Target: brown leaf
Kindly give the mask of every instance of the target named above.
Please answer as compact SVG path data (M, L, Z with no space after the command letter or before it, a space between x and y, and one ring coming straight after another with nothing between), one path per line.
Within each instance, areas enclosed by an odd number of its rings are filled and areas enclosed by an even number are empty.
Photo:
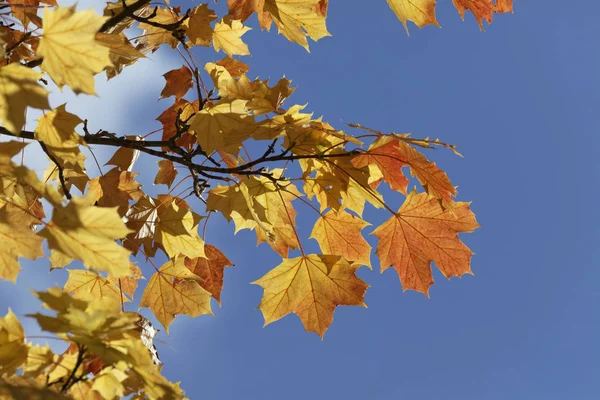
M163 75L166 81L165 86L160 95L160 98L164 98L174 96L178 99L182 98L193 85L192 78L192 73L189 68L184 65L179 69L171 70Z
M249 70L249 66L246 64L240 61L230 57L225 57L217 62L216 64L223 67L228 71L232 78L239 78L245 73Z
M185 264L193 273L201 278L196 281L207 291L220 303L220 296L223 285L224 268L228 266L233 266L233 264L226 258L224 254L215 247L211 245L205 244L205 248L206 258L185 258Z
M154 180L154 184L166 184L170 188L178 173L174 166L173 162L169 160L158 160L159 170Z

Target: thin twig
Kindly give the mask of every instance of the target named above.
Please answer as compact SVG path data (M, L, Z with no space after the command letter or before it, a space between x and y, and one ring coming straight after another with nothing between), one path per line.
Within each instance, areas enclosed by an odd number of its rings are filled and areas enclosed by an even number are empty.
M61 166L59 162L56 158L49 150L43 141L38 141L39 145L46 154L52 161L56 166L58 170L59 179L64 193L67 199L70 200L72 197L68 188L67 189L66 180L64 174L63 166Z

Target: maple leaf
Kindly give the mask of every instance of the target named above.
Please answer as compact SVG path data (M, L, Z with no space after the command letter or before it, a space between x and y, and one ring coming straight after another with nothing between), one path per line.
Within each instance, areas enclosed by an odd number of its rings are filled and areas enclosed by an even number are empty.
M292 201L302 195L291 182L278 187L266 177L247 177L235 186L218 186L210 191L207 201L207 209L220 211L229 221L233 220L236 227L236 232L242 229L256 229L258 244L266 242L283 257L287 256L289 249L295 249L300 246L294 229L296 213L292 205ZM279 177L283 171L279 169L271 171L274 177Z
M197 280L197 283L206 290L221 304L220 296L223 285L224 268L228 266L233 266L233 264L226 258L224 254L215 247L211 245L205 245L206 258L185 258L185 264L191 272L201 278Z
M48 73L59 88L67 85L76 93L96 94L94 87L94 75L100 72L106 67L112 66L108 48L96 42L95 35L107 18L99 16L91 9L77 13L74 7L58 7L54 10L45 7L43 14L43 34L36 53L43 58L41 68Z
M499 13L508 13L508 12L512 13L513 11L513 0L496 0L496 2L494 12Z
M89 197L92 204L97 202L97 205L101 207L118 207L119 215L125 215L129 208L129 200L138 200L143 196L143 192L140 190L141 184L135 181L135 177L139 174L125 171L121 171L117 168L113 168L107 173L90 181L87 197Z
M405 193L408 182L400 170L404 166L409 166L412 175L416 177L428 194L438 199L444 207L452 209L454 203L452 197L456 195L456 189L452 184L445 172L439 169L434 162L429 161L423 154L400 139L389 136L382 136L373 143L366 154L355 157L352 162L358 167L363 167L367 165L374 165L381 171L383 180L389 183L392 189Z
M223 50L228 55L250 55L248 47L241 39L242 36L252 28L244 26L241 21L225 17L215 25L213 36L213 44L215 51Z
M274 21L280 33L284 35L290 41L298 43L308 51L309 49L307 36L316 41L327 36L331 36L326 27L325 20L327 5L327 1L323 0L228 0L229 13L238 19L245 20L254 12L258 13L260 25L262 29L270 29L271 22Z
M374 176L380 177L390 185L392 189L400 192L406 195L408 184L408 180L402 172L402 167L408 165L399 156L400 151L397 150L398 141L385 139L381 139L376 141L370 146L368 151L353 158L353 164L358 168L370 167L369 184L377 183L370 180ZM375 170L371 169L375 166Z
M190 125L190 129L195 132L198 143L206 153L210 154L215 150L220 149L232 154L237 154L242 142L248 138L247 128L253 125L254 121L252 117L248 115L245 106L246 101L240 100L223 100L211 107L207 107L197 112Z
M325 332L333 320L333 312L338 305L357 305L365 307L364 296L368 285L356 276L355 272L358 267L350 264L339 256L311 254L290 259L284 258L282 263L254 283L264 288L264 294L259 307L263 314L266 325L279 319L292 312L298 315L307 331L316 333L322 338Z
M176 123L179 111L181 109L180 121L186 121L194 114L199 111L199 101L195 101L191 103L184 99L178 99L172 106L167 109L156 119L162 124L163 128L162 140L165 141L170 139L177 134ZM197 141L196 136L189 132L185 132L175 141L176 145L183 147L190 151ZM164 147L164 151L170 151L170 149Z
M434 283L430 264L432 260L445 277L458 276L471 273L470 262L473 252L458 239L458 232L471 232L479 226L467 203L461 202L455 203L453 214L448 210L443 210L435 199L431 199L426 193L417 193L414 189L407 197L397 214L393 216L372 232L379 240L376 252L380 259L381 273L392 266L396 269L404 290L415 290L429 296L429 287Z
M176 260L171 260L164 264L150 279L140 301L140 307L146 307L150 308L159 321L165 328L167 332L170 324L178 314L185 314L191 317L207 314L213 315L210 306L211 293L202 288L194 279L200 279L185 266L184 257ZM173 280L179 281L176 285Z
M254 90L252 84L246 76L247 75L243 75L238 79L234 79L226 68L213 63L206 63L205 69L211 77L215 86L218 90L219 96L224 99L233 100L252 100L254 96Z
M361 230L370 225L369 223L342 210L336 212L330 211L319 218L314 225L311 237L319 243L321 250L324 254L331 254L341 256L350 262L354 265L365 265L372 269L370 261L370 255L371 247L361 235Z
M512 12L512 0L453 0L454 5L458 11L461 18L464 20L464 15L467 10L471 11L478 22L480 29L484 31L483 24L484 19L488 24L492 24L493 13L501 13Z
M158 160L159 170L154 180L154 184L166 184L170 188L178 173L174 166L172 161L168 160Z
M179 253L191 258L201 257L205 257L204 246L204 242L199 236L197 230L197 226L199 219L197 215L173 202L161 212L159 210L158 219L155 223L155 241L161 244L169 257L176 257Z
M28 348L25 342L25 337L23 328L15 315L9 307L7 315L0 319L0 374L12 374L26 361L28 354Z
M105 399L121 398L125 393L125 389L123 382L129 377L126 373L115 367L108 367L103 369L100 373L96 375L92 387L92 389L98 392Z
M25 122L25 112L28 106L40 109L51 109L48 100L48 91L37 82L44 75L17 63L12 63L8 65L0 67L0 121L7 130L12 133L18 135Z
M113 155L104 165L114 165L119 167L122 171L126 171L131 172L133 166L139 157L140 151L136 149L133 149L125 147L120 147ZM124 136L128 140L133 140L140 141L144 139L140 136L134 135Z
M265 0L228 0L229 14L233 16L234 19L238 19L244 22L255 12L257 13L261 29L269 29L272 20L269 13L263 10L264 8Z
M130 275L129 260L130 252L114 242L114 240L124 238L130 231L126 228L118 214L116 208L105 208L85 205L80 199L74 197L66 207L56 206L53 211L52 219L38 235L48 239L48 245L50 249L56 249L67 256L81 260L86 267L99 269L108 272L109 276L116 278Z
M322 1L318 0L265 0L264 11L269 12L279 31L289 40L297 43L304 47L308 52L309 48L306 35L315 41L327 36L331 36L326 27L325 20L325 16L322 12Z
M430 24L440 27L435 15L436 0L387 0L388 4L403 24L407 33L409 33L407 21L412 21L420 28Z
M21 269L18 261L18 257L22 257L30 259L36 259L44 256L42 245L43 239L35 234L28 224L26 219L25 224L21 223L9 221L10 215L10 210L6 206L2 207L0 202L0 279L9 280L16 284L16 279ZM10 199L6 204L11 204Z
M145 55L133 47L126 35L123 32L110 34L99 32L95 35L95 41L109 49L109 57L112 64L113 65L106 68L106 75L109 80L119 74L125 66L131 65L141 58L145 58Z
M192 43L192 44L202 46L210 46L213 35L213 30L210 24L213 20L217 19L217 17L213 10L209 9L207 4L200 4L191 11L190 16L184 23L186 30L186 34Z
M225 68L233 78L239 78L249 70L249 66L246 64L240 61L230 57L225 57L217 62L216 64Z
M85 157L79 149L79 145L85 143L82 137L75 131L75 127L83 122L79 117L66 111L66 103L38 118L38 123L34 131L34 137L39 141L43 142L47 149L47 152L57 160L62 167L73 171L87 181L85 173ZM72 176L67 174L69 178Z
M108 280L112 282L120 288L123 292L132 299L134 298L134 294L137 288L138 284L138 280L145 279L142 275L142 271L139 267L132 263L131 262L130 267L131 275L126 277L120 278L108 278Z
M160 98L164 98L173 96L177 99L182 98L192 86L192 73L189 68L184 65L181 68L172 70L163 75L166 81L165 86L160 95Z
M94 272L86 270L67 270L69 274L68 280L63 287L63 290L72 294L74 298L90 302L92 301L101 300L107 303L117 311L120 307L121 301L129 303L129 299L122 297L118 286Z
M138 26L139 29L144 29L144 34L137 40L141 43L150 48L154 52L161 44L167 44L174 49L180 42L176 37L172 35L171 31L164 29L160 27L141 22ZM180 18L178 11L180 9L171 7L167 8L163 7L153 9L153 16L150 21L161 24L166 25L177 23Z

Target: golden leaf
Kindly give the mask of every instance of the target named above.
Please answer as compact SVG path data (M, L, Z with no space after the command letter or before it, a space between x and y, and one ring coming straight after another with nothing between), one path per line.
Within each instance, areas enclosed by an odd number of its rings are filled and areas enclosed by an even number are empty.
M243 25L241 21L226 17L215 25L213 36L213 44L214 48L217 52L221 49L228 55L250 55L248 47L241 39L242 36L252 28Z
M130 275L129 260L130 252L117 244L113 240L123 238L131 231L126 228L118 214L116 208L106 208L84 205L79 198L73 198L66 207L55 206L52 219L38 235L48 239L49 249L56 249L67 256L81 260L86 267L99 269L108 272L109 276L116 278Z
M185 266L184 258L180 257L176 260L171 260L164 264L150 279L140 301L140 307L149 307L168 333L168 329L175 316L179 314L185 314L191 317L207 314L213 315L210 306L210 300L211 294L200 286L194 279L200 279ZM179 281L174 284L174 280Z
M284 258L283 262L254 283L264 288L264 294L259 307L263 314L266 325L279 319L292 312L296 313L300 318L306 330L319 334L322 338L333 319L333 312L338 305L357 305L365 307L364 296L368 285L355 275L357 267L350 264L339 256L312 254L290 259Z
M388 4L403 24L408 35L409 33L407 21L412 21L420 28L427 25L431 25L440 26L436 19L435 12L436 0L387 0Z
M121 302L129 302L130 300L122 296L118 286L94 272L86 270L67 270L69 274L68 280L63 287L63 290L72 294L74 298L90 302L100 300L109 303L115 310L119 310Z
M323 253L341 256L350 262L354 265L365 265L371 269L370 257L371 247L361 235L361 230L370 225L369 223L342 210L336 212L330 211L319 218L315 224L310 237L317 240Z
M25 122L25 112L28 106L40 109L51 109L48 100L48 91L37 82L44 75L17 63L13 63L6 66L0 67L0 121L7 130L14 134L19 134Z
M16 316L9 307L7 315L0 319L0 375L6 374L11 375L27 360L28 352L28 347L25 342L25 337L23 328Z
M43 15L43 34L36 53L44 58L41 68L49 74L59 88L67 85L76 93L96 94L94 87L94 75L100 72L105 68L112 66L108 48L96 42L95 35L107 18L99 16L91 9L77 13L74 7L58 7L53 10L45 7Z

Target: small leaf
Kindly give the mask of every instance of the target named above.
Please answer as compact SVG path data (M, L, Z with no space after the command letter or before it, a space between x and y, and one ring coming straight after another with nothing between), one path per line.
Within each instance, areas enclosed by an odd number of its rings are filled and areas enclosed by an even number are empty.
M166 81L165 86L160 95L160 98L164 98L173 96L177 99L182 98L192 86L192 73L188 67L182 66L181 68L169 71L163 75Z

